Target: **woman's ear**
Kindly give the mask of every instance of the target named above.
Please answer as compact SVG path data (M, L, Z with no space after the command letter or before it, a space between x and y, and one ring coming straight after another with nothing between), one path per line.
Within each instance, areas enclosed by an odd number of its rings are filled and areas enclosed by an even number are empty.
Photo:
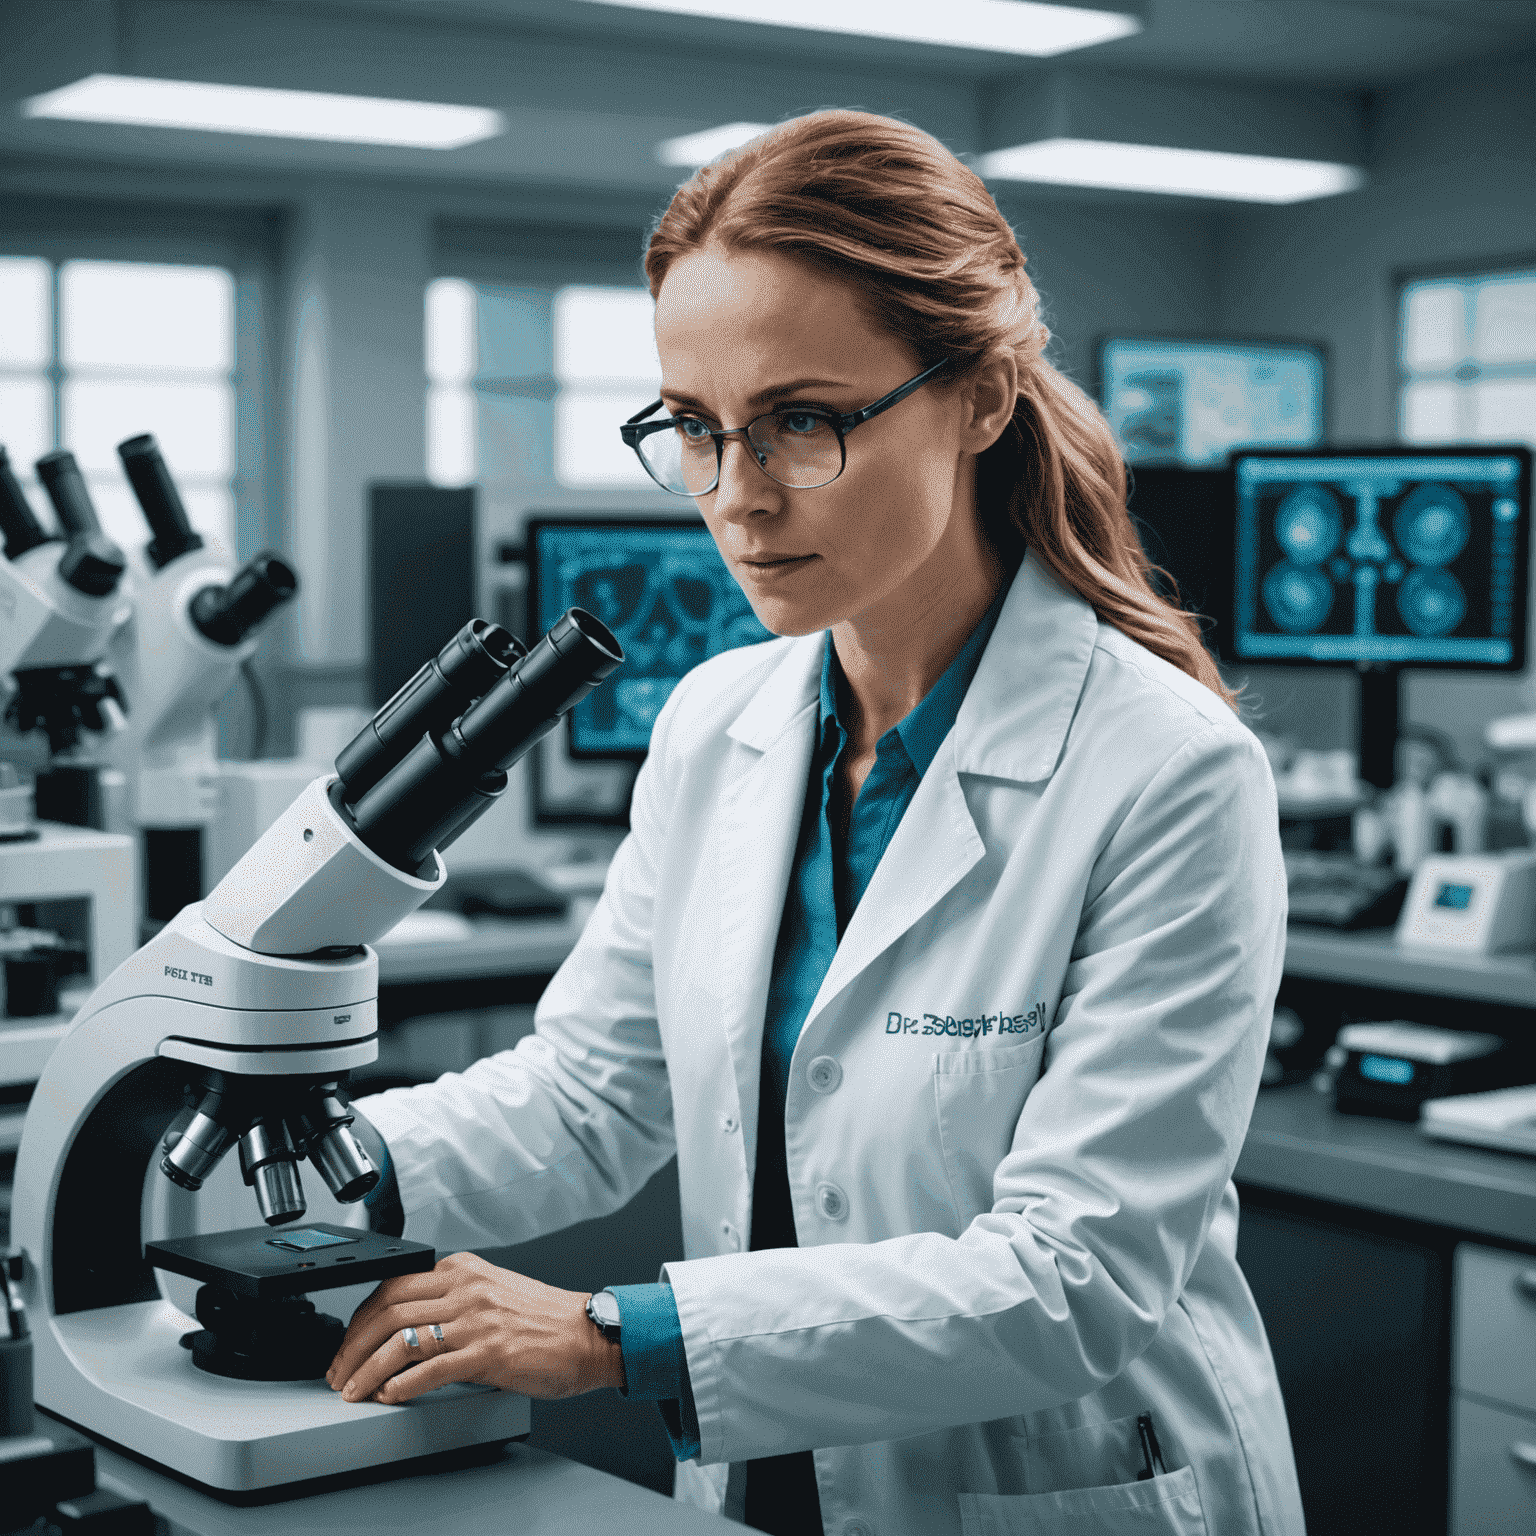
M1002 435L1013 416L1018 394L1018 363L1014 353L1004 351L982 363L967 382L968 417L962 434L964 451L979 454L992 446Z

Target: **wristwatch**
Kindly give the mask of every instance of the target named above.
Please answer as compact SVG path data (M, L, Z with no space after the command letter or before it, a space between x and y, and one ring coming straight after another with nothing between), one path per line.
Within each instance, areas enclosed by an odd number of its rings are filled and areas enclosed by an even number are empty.
M604 1289L592 1295L586 1305L587 1315L605 1338L618 1343L621 1338L621 1318L617 1299L611 1291Z

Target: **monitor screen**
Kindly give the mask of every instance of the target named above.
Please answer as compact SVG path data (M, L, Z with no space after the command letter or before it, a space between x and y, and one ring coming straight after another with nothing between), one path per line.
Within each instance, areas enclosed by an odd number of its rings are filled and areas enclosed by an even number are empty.
M1234 454L1235 512L1233 647L1237 660L1520 669L1524 664L1531 455L1527 448L1466 448L1346 450L1298 454Z
M1111 338L1100 342L1101 404L1129 465L1151 464L1223 467L1230 451L1238 447L1277 446L1307 447L1323 442L1325 423L1325 365L1322 347L1303 343L1232 342L1146 338Z
M616 674L570 712L569 746L572 757L641 757L647 749L656 717L682 675L721 651L773 638L755 616L743 592L729 572L704 524L696 519L571 519L530 520L528 543L535 632L542 633L571 605L587 609L611 628L623 647L626 660Z

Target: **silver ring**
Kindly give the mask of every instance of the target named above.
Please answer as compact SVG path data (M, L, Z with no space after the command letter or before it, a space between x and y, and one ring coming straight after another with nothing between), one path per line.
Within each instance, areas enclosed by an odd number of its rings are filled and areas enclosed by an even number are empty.
M402 1336L407 1347L413 1349L417 1348L419 1344L419 1339L417 1331L414 1327L408 1327L401 1330Z
M430 1326L430 1330L436 1342L443 1343L443 1333L440 1325L435 1323Z

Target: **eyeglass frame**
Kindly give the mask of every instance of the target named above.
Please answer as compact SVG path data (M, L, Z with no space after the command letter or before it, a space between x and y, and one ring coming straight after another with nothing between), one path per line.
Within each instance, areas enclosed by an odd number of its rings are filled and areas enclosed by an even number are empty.
M640 452L640 442L644 437L675 427L680 419L700 420L686 411L683 417L671 417L648 423L644 419L665 404L659 399L628 419L620 428L622 441L633 450L652 481L669 493L691 497L711 494L718 486L723 464L724 439L741 434L761 469L779 484L784 484L769 472L750 437L750 429L756 422L784 411L787 407L782 406L762 412L743 427L732 429L706 429L716 448L716 473L708 488L699 491L681 490L662 484ZM818 489L835 482L846 468L846 434L909 397L925 382L954 359L945 357L866 407L850 413L839 413L815 406L793 407L797 411L818 416L833 426L839 440L840 462L837 472L829 479L816 486L804 487L784 486L789 489Z

